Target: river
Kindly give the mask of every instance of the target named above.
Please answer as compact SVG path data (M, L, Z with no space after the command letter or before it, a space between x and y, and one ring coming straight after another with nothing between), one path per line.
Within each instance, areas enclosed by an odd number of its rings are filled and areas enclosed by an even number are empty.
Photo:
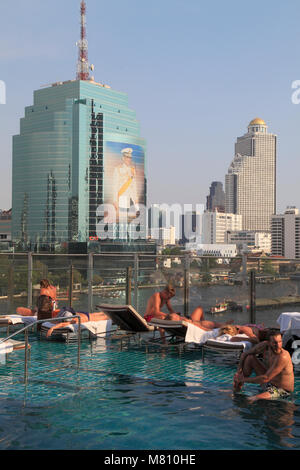
M249 303L249 287L221 285L216 284L208 286L191 286L189 300L189 314L200 304L205 312L209 311L210 307L226 299L230 299L238 303L243 305L243 312L232 312L228 311L220 314L211 315L209 312L205 314L207 319L214 319L218 321L226 320L230 318L234 319L235 323L246 323L250 321L250 312L246 308ZM300 281L290 280L278 281L271 284L257 284L256 289L256 299L265 298L270 299L285 296L290 296L299 295L300 289ZM269 327L278 327L276 321L278 317L282 312L295 311L300 311L300 305L285 306L273 308L257 309L256 314L256 321L264 324ZM135 306L141 315L144 314L147 302L150 296L159 289L151 287L147 287L138 289L138 305ZM118 298L103 298L99 293L94 293L93 298L94 311L97 304L125 304L125 291L123 290ZM184 312L184 292L183 288L177 288L175 297L171 302L175 310L182 313ZM87 311L88 307L88 295L84 293L80 294L75 293L77 299L73 303L73 308L78 311ZM15 298L11 313L15 312L16 307L21 306L26 306L27 298ZM7 314L9 309L7 300L1 298L0 303L0 314ZM59 303L59 307L68 306L68 302L62 299ZM134 290L132 290L132 304L134 305Z

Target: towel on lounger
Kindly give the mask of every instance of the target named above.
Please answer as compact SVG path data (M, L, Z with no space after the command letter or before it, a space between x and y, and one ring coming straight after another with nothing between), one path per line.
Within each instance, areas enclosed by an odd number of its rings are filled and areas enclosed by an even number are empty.
M187 323L187 331L185 339L185 342L190 343L200 344L204 344L207 340L211 338L215 338L218 334L219 333L219 329L217 328L212 330L206 331L195 325L191 323Z
M7 342L0 343L0 355L3 354L7 354L12 352L13 350L13 344L9 341L5 341Z
M107 316L105 319L105 315L103 312L87 313L79 312L75 314L80 316L81 323L94 322L102 321L107 320ZM48 332L47 333L47 337L50 337L55 329L58 329L67 326L69 326L71 322L71 324L76 324L78 323L78 319L77 317L70 320L72 321L63 322L56 324L50 328Z
M13 324L13 325L22 323L26 325L29 325L37 320L37 317L35 316L28 316L22 317L24 316L14 314L14 315L1 316L0 318L6 320L10 320L10 323Z
M101 320L97 321L93 321L85 322L80 325L82 330L86 329L96 336L106 336L112 329L112 320ZM58 324L59 328L63 328L64 330L68 330L73 333L76 333L78 330L78 323L65 322ZM51 336L54 330L55 324L50 322L43 323L43 327L48 328L47 337ZM51 329L51 335L48 334Z

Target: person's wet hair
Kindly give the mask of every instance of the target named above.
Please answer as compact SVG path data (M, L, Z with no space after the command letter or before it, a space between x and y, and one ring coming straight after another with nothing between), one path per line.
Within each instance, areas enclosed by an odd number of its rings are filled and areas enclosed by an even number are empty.
M273 328L272 328L268 330L267 337L268 342L271 338L272 337L276 336L281 335L280 330Z
M269 328L265 328L263 329L258 331L258 340L261 341L266 341L268 340Z

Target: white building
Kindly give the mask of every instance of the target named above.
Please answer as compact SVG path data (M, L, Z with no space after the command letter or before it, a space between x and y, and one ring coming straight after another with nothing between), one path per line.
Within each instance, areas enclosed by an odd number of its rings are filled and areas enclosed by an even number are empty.
M202 217L202 243L207 244L219 244L226 243L226 235L228 231L237 231L242 229L242 216L238 214L226 213L216 211L212 212L205 212Z
M229 258L237 256L237 246L233 244L206 244L190 243L186 243L186 250L195 252L199 256L214 256L218 258Z
M226 242L230 244L232 243L237 245L238 250L242 251L246 245L246 247L251 250L260 250L267 254L271 254L271 232L264 232L240 230L235 232L227 231Z
M159 233L158 244L162 246L171 245L175 245L176 241L175 239L176 235L176 230L174 226L172 226L168 228L159 228Z
M275 255L283 256L288 259L300 259L300 217L299 210L295 207L288 207L283 215L273 215L271 221L272 254Z
M277 139L276 135L267 132L267 125L262 119L256 118L250 122L247 134L241 137L238 137L235 146L235 156L229 168L228 173L225 177L226 212L241 214L243 218L242 230L270 231L271 216L276 213L276 153Z

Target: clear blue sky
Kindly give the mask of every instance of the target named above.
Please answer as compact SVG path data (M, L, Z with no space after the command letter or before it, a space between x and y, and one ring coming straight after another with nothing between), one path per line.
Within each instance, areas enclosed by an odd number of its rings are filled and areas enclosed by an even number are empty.
M95 79L129 95L130 107L136 111L142 135L147 140L148 202L167 203L204 203L211 181L218 180L224 182L224 176L233 157L236 137L244 134L251 119L258 116L266 120L270 131L278 135L277 211L281 212L288 205L300 206L299 178L300 174L300 105L291 104L292 82L300 78L300 2L296 0L252 2L241 0L150 0L87 0L89 53L90 62L95 64ZM34 90L45 84L75 78L77 51L75 44L79 37L79 0L16 0L9 2L1 0L0 59L0 79L7 83L7 104L0 107L0 208L8 209L11 204L12 135L19 133L19 119L24 115L24 107L32 104Z

